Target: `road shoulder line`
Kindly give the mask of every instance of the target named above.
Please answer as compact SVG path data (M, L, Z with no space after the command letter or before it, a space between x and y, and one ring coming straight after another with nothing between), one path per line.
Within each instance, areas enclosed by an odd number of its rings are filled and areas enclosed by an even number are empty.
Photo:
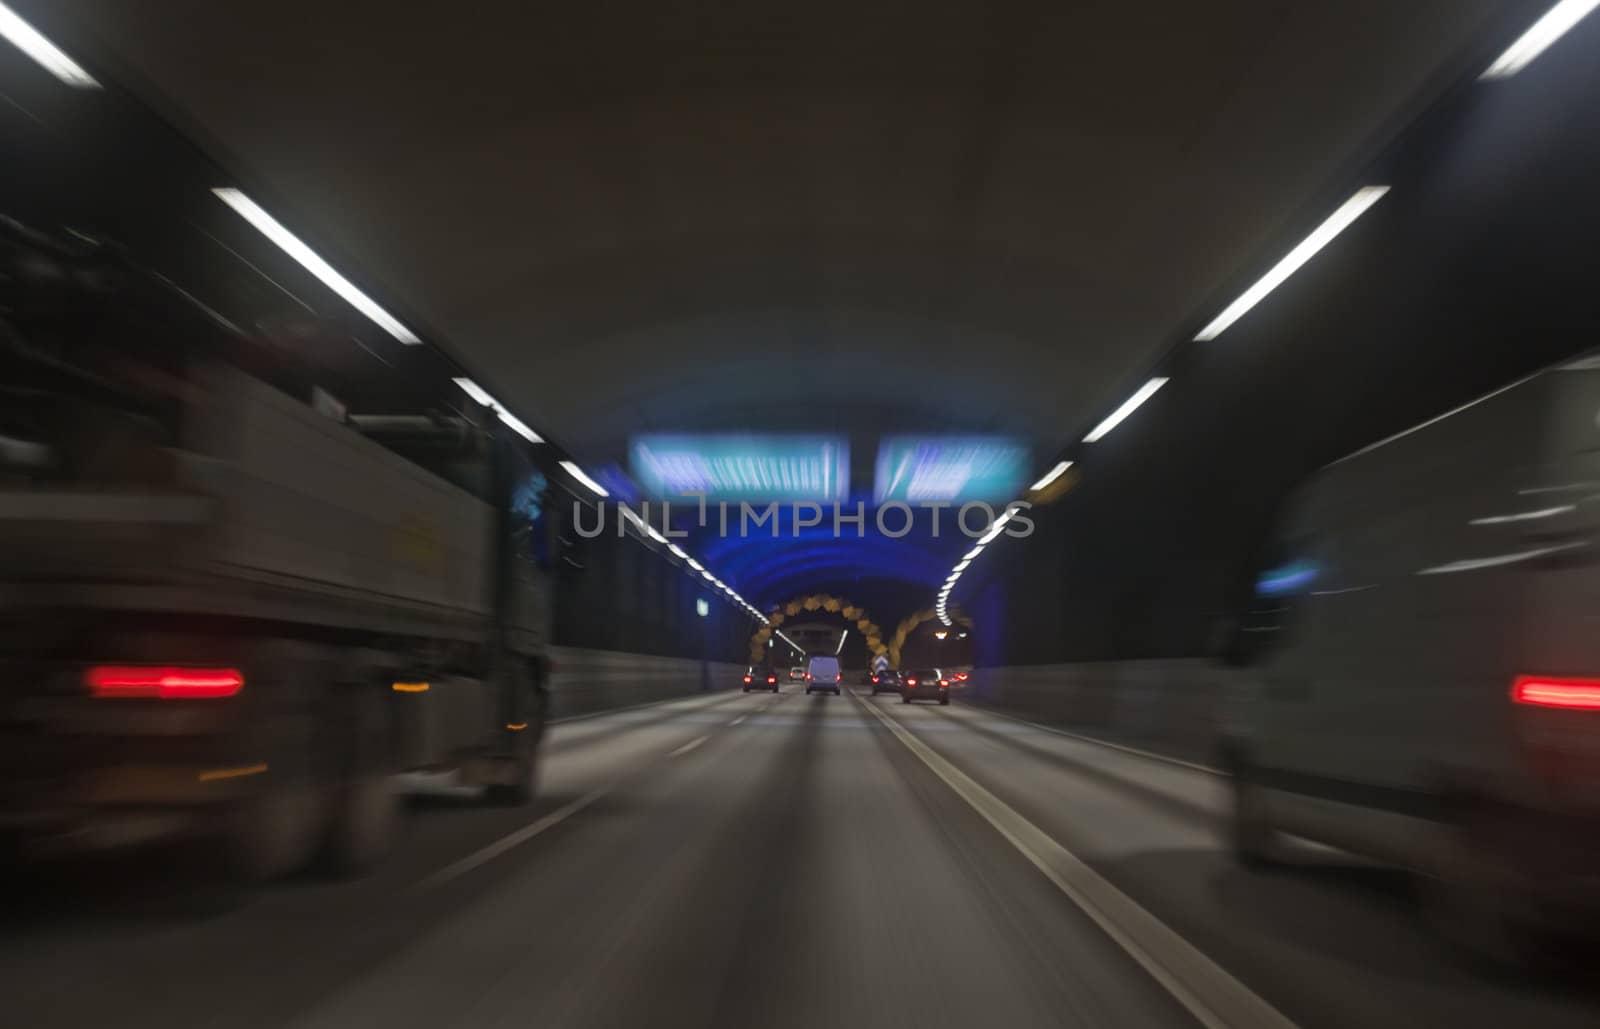
M1199 1021L1210 1029L1297 1029L1293 1022L1043 831L928 746L894 718L851 692L851 696L997 831Z

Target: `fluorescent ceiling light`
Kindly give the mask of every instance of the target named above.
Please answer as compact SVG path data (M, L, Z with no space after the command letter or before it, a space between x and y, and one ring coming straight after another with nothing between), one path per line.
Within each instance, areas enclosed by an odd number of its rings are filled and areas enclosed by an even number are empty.
M1104 437L1131 414L1168 381L1164 376L1151 379L1084 438L1084 442L1093 443ZM996 530L1001 526L997 520ZM993 531L992 535L997 535L998 531Z
M666 543L667 541L664 535L658 530L645 522L644 529L647 535L653 540L659 543Z
M958 572L964 571L970 564L970 560L964 560L955 566L953 571Z
M403 344L416 345L423 341L394 317L344 277L303 242L246 195L234 188L214 188L212 192L333 291Z
M533 430L519 419L501 407L495 412L499 420L525 439L531 443L542 443L543 439ZM600 495L605 495L603 489Z
M568 474L600 497L609 497L608 491L584 472L577 464L569 460L563 460L558 463Z
M696 571L702 571L704 570L702 565L694 559L685 555L685 559L687 564Z
M1600 0L1561 0L1510 46L1480 77L1489 80L1509 78L1533 61L1536 57L1600 5Z
M672 543L668 543L668 548L670 552L681 559L688 560L688 555L682 548L677 545Z
M497 410L500 406L491 396L471 379L464 377L455 377L451 381L464 391L475 401L481 405Z
M699 570L702 577L709 581L714 582L716 581L714 575L703 568Z
M1218 336L1288 278L1388 192L1389 186L1367 186L1361 188L1290 252L1194 337L1195 341L1210 341Z
M451 380L476 402L493 410L500 421L531 443L542 443L543 439L537 433L515 416L504 409L495 399L472 380L464 377L456 377Z
M970 561L980 554L984 548L984 545L980 544L976 546L964 556L963 560Z
M1072 466L1074 462L1065 460L1057 464L1030 487L1031 492L1044 489L1057 479Z
M99 83L84 69L7 6L0 4L0 36L6 39L65 84L76 88L99 89Z
M836 655L842 652L842 648L848 635L848 628L841 635L838 646L836 648Z

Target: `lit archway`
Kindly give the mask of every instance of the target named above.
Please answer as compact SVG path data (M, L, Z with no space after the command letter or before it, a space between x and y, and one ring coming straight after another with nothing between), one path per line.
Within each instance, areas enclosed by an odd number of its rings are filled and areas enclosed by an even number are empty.
M908 637L922 624L937 618L937 611L931 607L917 612L901 621L886 648L888 659L892 667L899 668L901 663L901 652ZM951 621L969 631L973 628L973 620L961 610L955 609L950 612Z
M864 610L847 599L820 593L796 597L768 612L768 623L757 629L750 639L750 660L752 664L764 663L768 642L774 633L789 618L808 612L820 611L837 614L861 632L869 651L874 655L887 655L888 649L883 642L881 630Z

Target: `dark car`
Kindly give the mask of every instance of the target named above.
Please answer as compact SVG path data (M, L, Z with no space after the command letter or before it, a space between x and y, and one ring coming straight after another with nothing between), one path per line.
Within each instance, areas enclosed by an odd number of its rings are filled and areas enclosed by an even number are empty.
M890 669L872 672L869 677L869 682L872 694L875 695L881 692L898 692L901 688L901 678L898 670Z
M759 666L748 666L743 678L742 690L747 693L753 689L765 689L775 692L779 692L779 681L775 671Z
M909 670L903 673L900 688L901 695L904 703L909 703L915 699L925 699L936 700L942 705L949 705L949 690L952 680L937 668Z

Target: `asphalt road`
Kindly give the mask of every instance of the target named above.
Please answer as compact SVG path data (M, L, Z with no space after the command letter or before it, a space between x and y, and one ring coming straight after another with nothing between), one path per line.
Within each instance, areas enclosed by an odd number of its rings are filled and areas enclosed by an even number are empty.
M0 1009L9 1025L393 1027L428 1026L1240 1026L1588 1026L1600 1024L1600 992L1579 982L1531 982L1485 976L1460 965L1424 932L1402 876L1308 847L1296 868L1264 875L1236 869L1220 846L1221 781L1207 772L1082 741L967 706L905 706L892 696L807 697L789 686L779 695L724 692L562 724L551 731L539 802L519 811L484 808L469 791L422 781L401 852L366 880L342 883L309 877L243 896L208 883L184 852L113 855L32 869L0 891Z

